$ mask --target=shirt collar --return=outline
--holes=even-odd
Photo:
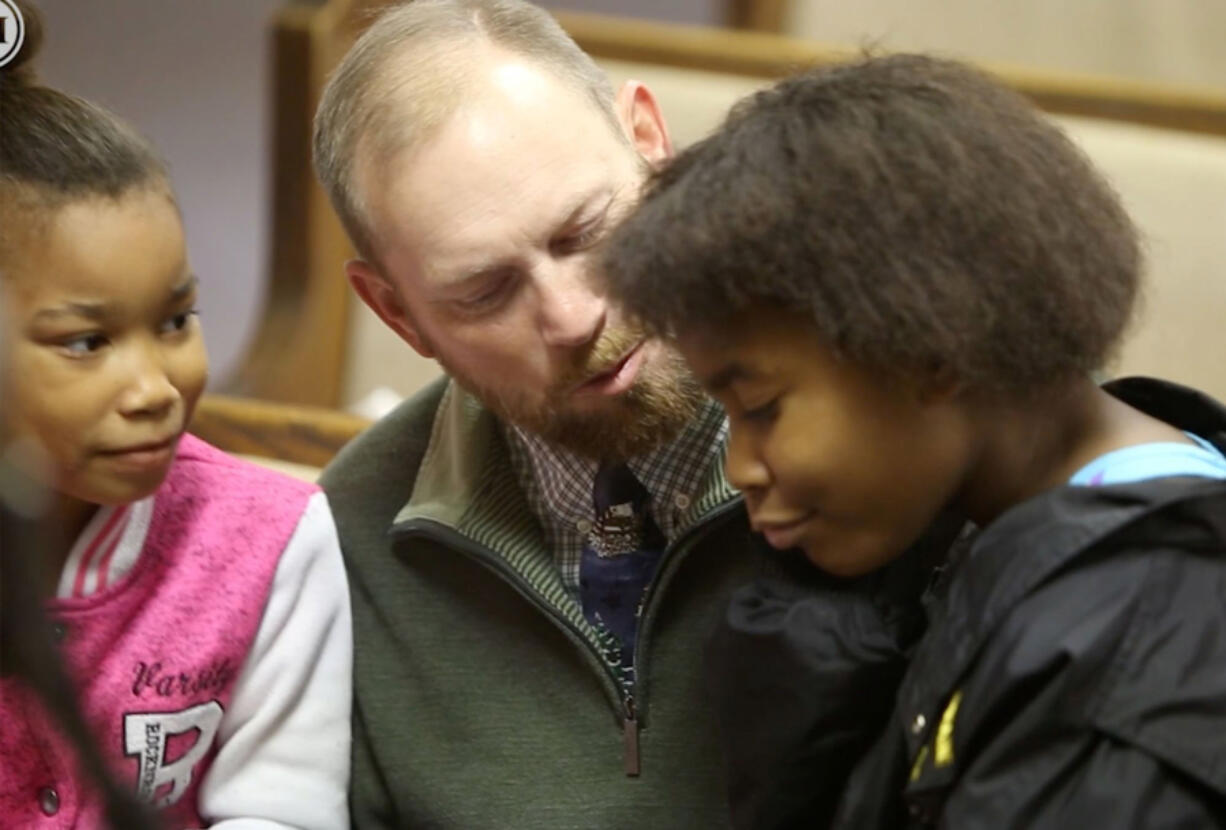
[[[679,518],[688,508],[713,458],[721,452],[728,430],[726,417],[717,403],[709,399],[704,401],[697,415],[673,441],[628,461],[628,465],[651,495],[653,515],[659,527],[670,540],[674,537]],[[594,518],[592,490],[597,465],[595,461],[550,443],[541,436],[508,424],[504,429],[517,477],[538,520],[547,528],[561,524],[569,527]]]

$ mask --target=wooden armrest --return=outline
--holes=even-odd
[[[264,457],[315,467],[324,467],[346,443],[370,425],[370,421],[337,410],[210,394],[201,399],[188,429],[191,433],[227,452]]]

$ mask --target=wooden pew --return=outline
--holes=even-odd
[[[336,410],[219,395],[206,395],[200,400],[189,428],[191,433],[226,451],[303,478],[313,480],[319,472],[345,444],[368,426],[369,421]]]
[[[313,172],[311,161],[311,126],[324,82],[365,25],[365,21],[386,2],[371,0],[329,0],[325,2],[291,2],[277,11],[271,26],[272,51],[272,209],[269,282],[264,311],[251,348],[227,393],[242,396],[326,407],[340,403],[342,378],[346,365],[351,295],[342,273],[343,263],[352,256],[352,248]]]
[[[670,24],[592,14],[558,13],[558,19],[581,47],[596,59],[675,67],[773,81],[805,68],[845,60],[859,54],[860,50],[772,34]],[[1079,76],[1004,65],[982,64],[1009,85],[1030,97],[1042,110],[1055,114],[1112,120],[1226,136],[1226,96],[1198,90],[1188,91],[1157,84],[1106,78]]]

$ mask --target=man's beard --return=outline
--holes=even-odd
[[[500,390],[478,383],[436,352],[436,356],[447,373],[501,419],[567,450],[599,461],[620,462],[662,446],[676,437],[697,415],[706,396],[674,348],[664,345],[652,361],[643,363],[633,385],[628,390],[601,403],[599,407],[586,411],[575,411],[570,394],[575,387],[595,375],[610,368],[644,337],[640,332],[625,328],[605,333],[593,346],[577,357],[573,366],[557,381],[541,401],[533,401],[529,395],[509,390]]]

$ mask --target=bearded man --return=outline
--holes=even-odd
[[[546,12],[521,0],[420,0],[394,5],[377,18],[345,57],[323,94],[316,123],[314,165],[360,256],[345,268],[357,295],[417,353],[437,360],[448,374],[391,413],[342,452],[323,476],[349,569],[356,639],[352,807],[354,827],[505,828],[716,828],[730,825],[713,705],[704,686],[701,649],[734,588],[758,574],[768,559],[750,533],[741,500],[724,478],[727,425],[721,409],[704,396],[669,343],[646,335],[606,299],[594,268],[594,250],[635,203],[644,178],[673,154],[668,132],[652,92],[633,80],[617,90]]]

